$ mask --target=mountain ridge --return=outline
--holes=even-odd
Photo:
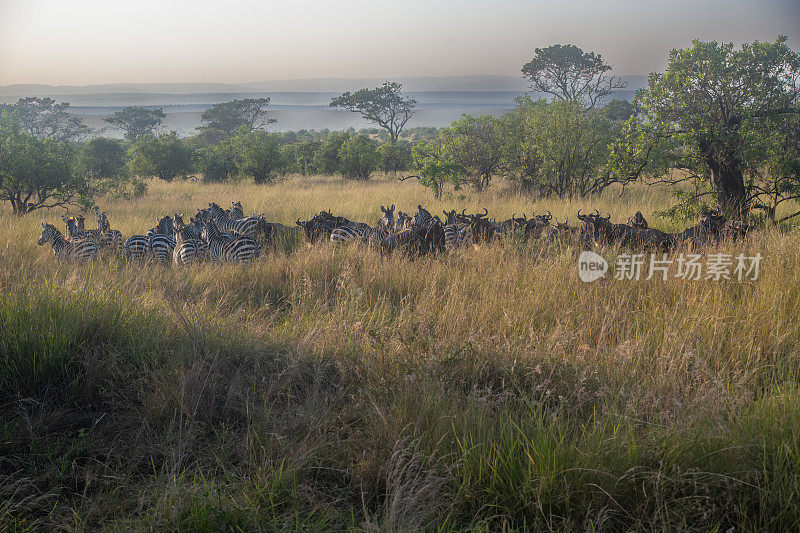
[[[363,87],[372,87],[382,84],[387,78],[333,78],[329,77],[232,83],[121,83],[74,85],[17,84],[0,86],[0,96],[31,96],[46,97],[97,94],[139,93],[144,94],[191,94],[202,93],[235,94],[261,92],[340,92],[356,90]],[[528,82],[521,77],[497,75],[469,75],[459,76],[426,77],[422,76],[389,78],[402,84],[405,92],[456,91],[526,91],[529,87]],[[628,90],[635,89],[646,84],[647,76],[641,75],[621,76],[629,83]]]

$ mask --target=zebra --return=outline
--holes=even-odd
[[[394,215],[395,205],[393,204],[387,208],[382,205],[381,204],[380,208],[383,214],[379,222],[380,226],[390,231],[394,231],[396,227],[395,224],[395,219]]]
[[[162,264],[167,264],[176,247],[176,239],[171,235],[174,231],[175,225],[172,218],[167,215],[159,219],[157,226],[148,231],[148,249],[157,260]]]
[[[352,222],[343,217],[334,216],[328,211],[323,211],[313,216],[310,220],[302,221],[298,218],[295,224],[302,229],[306,245],[310,246],[319,241],[329,239],[333,230],[339,227],[348,226],[353,224]]]
[[[398,232],[405,229],[410,229],[412,225],[413,221],[412,217],[406,213],[402,211],[398,211],[397,219],[395,225],[395,231]]]
[[[472,241],[472,228],[470,224],[462,223],[452,223],[444,226],[445,250],[449,252],[457,248],[464,246]]]
[[[67,240],[71,241],[87,239],[89,236],[85,230],[81,230],[78,226],[77,218],[73,216],[66,216],[62,215],[61,218],[65,225],[65,230],[64,235]]]
[[[150,238],[145,235],[133,235],[126,240],[123,247],[124,257],[128,259],[146,259],[150,252]]]
[[[122,251],[124,243],[122,235],[120,231],[111,229],[110,223],[106,212],[96,213],[99,239],[101,245],[111,247],[117,251]]]
[[[245,218],[244,215],[242,206],[241,201],[237,202],[233,201],[231,207],[228,212],[229,218],[232,220],[237,220]]]
[[[260,226],[263,222],[263,217],[259,216],[252,216],[240,219],[232,220],[224,210],[217,203],[210,203],[208,212],[210,217],[216,221],[221,231],[232,231],[240,235],[255,235]]]
[[[203,247],[201,241],[191,237],[185,226],[181,225],[175,225],[174,231],[175,246],[173,252],[173,262],[177,265],[186,265],[200,261],[203,256]]]
[[[211,260],[222,260],[244,262],[248,262],[257,258],[260,254],[260,244],[255,238],[247,236],[230,237],[220,233],[219,229],[214,221],[210,220],[205,223],[202,235],[208,247],[208,255]]]
[[[417,211],[413,217],[413,225],[420,227],[428,227],[434,222],[434,218],[429,211],[428,211],[419,204]]]
[[[90,239],[72,240],[74,241],[67,240],[56,227],[48,223],[42,223],[43,230],[38,242],[39,247],[50,242],[55,257],[62,260],[73,259],[80,261],[92,259],[97,256],[97,244]]]
[[[366,242],[377,229],[370,226],[364,223],[350,223],[346,225],[333,228],[330,233],[330,239],[331,243],[336,244],[351,242]]]

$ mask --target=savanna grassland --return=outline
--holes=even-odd
[[[800,528],[800,233],[766,228],[744,241],[711,249],[765,256],[757,282],[660,280],[580,282],[575,265],[581,248],[568,242],[517,243],[414,260],[356,248],[306,247],[294,235],[253,264],[176,266],[128,264],[107,256],[89,265],[57,264],[49,247],[35,245],[44,220],[61,226],[58,210],[19,217],[1,211],[0,268],[0,529],[383,530],[581,530],[594,529],[779,530]],[[97,204],[126,236],[153,227],[158,216],[241,199],[246,210],[288,225],[324,209],[375,225],[381,204],[412,212],[420,202],[437,214],[444,208],[488,209],[493,218],[550,210],[558,220],[595,207],[619,221],[641,209],[653,226],[672,231],[684,225],[652,216],[671,202],[664,189],[636,187],[589,201],[532,201],[501,188],[436,201],[418,184],[381,179],[362,184],[321,177],[292,179],[273,186],[150,182],[146,196],[131,200],[101,199]],[[611,262],[619,250],[601,250]]]

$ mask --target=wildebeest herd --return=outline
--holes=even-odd
[[[447,252],[470,245],[475,247],[502,242],[504,236],[514,235],[523,239],[568,240],[583,246],[619,245],[627,248],[668,250],[681,246],[696,247],[743,236],[752,228],[739,221],[729,220],[715,211],[704,212],[698,224],[675,235],[650,228],[640,211],[623,223],[612,223],[609,215],[604,217],[597,211],[587,214],[578,211],[579,226],[570,226],[567,221],[554,223],[551,214],[514,216],[502,221],[489,220],[485,207],[482,213],[443,211],[443,219],[419,205],[413,215],[399,211],[393,206],[381,206],[382,217],[376,227],[323,211],[304,221],[297,219],[296,224],[309,246],[321,242],[362,244],[384,254],[400,251],[411,257]],[[204,260],[245,263],[257,259],[265,248],[274,245],[277,236],[293,231],[291,227],[269,221],[262,215],[245,216],[240,202],[232,202],[231,208],[224,209],[214,202],[200,210],[185,223],[180,213],[164,216],[146,233],[124,238],[120,231],[113,229],[105,212],[97,214],[97,229],[86,230],[84,216],[61,216],[66,229],[63,234],[53,224],[45,223],[38,244],[50,243],[57,259],[91,260],[104,248],[131,260],[147,260],[184,265]]]

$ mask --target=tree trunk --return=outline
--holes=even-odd
[[[746,192],[743,181],[743,176],[741,168],[732,168],[728,166],[723,166],[716,169],[712,169],[712,180],[713,186],[718,195],[718,200],[721,211],[730,218],[741,219],[745,217],[749,211]]]
[[[748,214],[749,210],[748,200],[743,177],[742,163],[734,149],[708,145],[704,151],[702,146],[706,162],[712,172],[711,183],[714,190],[717,194],[720,209],[728,218],[742,219]]]

